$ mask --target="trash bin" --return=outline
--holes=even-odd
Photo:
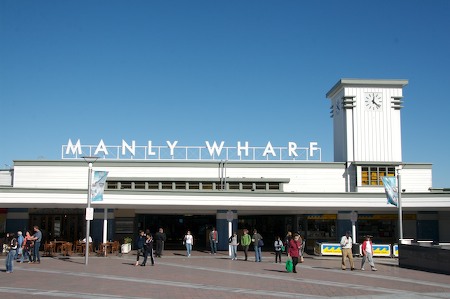
[[[354,243],[352,246],[352,255],[355,256],[359,256],[361,255],[360,250],[360,244],[358,243]]]

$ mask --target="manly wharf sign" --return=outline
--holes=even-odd
[[[206,141],[203,146],[180,146],[177,141],[166,141],[166,145],[153,145],[152,141],[148,140],[145,145],[137,145],[135,140],[129,141],[122,140],[122,145],[107,145],[102,139],[95,145],[86,145],[81,143],[79,138],[74,144],[70,138],[67,144],[62,146],[62,159],[79,159],[85,156],[96,156],[101,159],[116,160],[209,160],[250,161],[321,161],[321,148],[319,148],[317,142],[309,142],[308,147],[299,147],[296,142],[289,141],[286,146],[273,146],[270,141],[264,146],[250,146],[248,141],[242,142],[238,141],[234,146],[226,146],[224,140],[219,143]]]

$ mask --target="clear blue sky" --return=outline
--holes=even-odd
[[[1,0],[0,5],[0,157],[1,169],[14,160],[33,159],[61,159],[61,146],[71,140],[81,139],[83,144],[97,144],[101,138],[108,144],[119,145],[122,139],[145,144],[148,139],[161,146],[167,140],[178,140],[180,145],[203,145],[204,141],[223,140],[229,145],[235,145],[237,141],[249,141],[252,146],[263,146],[270,140],[273,145],[282,146],[293,140],[303,147],[310,141],[317,141],[322,149],[322,161],[333,161],[332,120],[329,116],[330,104],[324,95],[341,78],[409,79],[409,84],[404,90],[404,108],[402,112],[403,161],[433,163],[433,187],[450,187],[450,159],[449,155],[450,103],[448,92],[450,85],[450,0],[421,1],[265,1],[259,0],[209,1],[138,1],[29,1]]]

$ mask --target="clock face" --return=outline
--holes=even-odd
[[[339,99],[337,99],[334,106],[334,111],[336,115],[339,115],[342,109],[342,101]]]
[[[365,106],[366,110],[373,111],[377,111],[382,110],[382,97],[381,93],[375,92],[365,93]]]

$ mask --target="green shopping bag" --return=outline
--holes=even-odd
[[[292,272],[293,270],[293,263],[291,258],[288,258],[286,261],[286,268],[287,272]]]

